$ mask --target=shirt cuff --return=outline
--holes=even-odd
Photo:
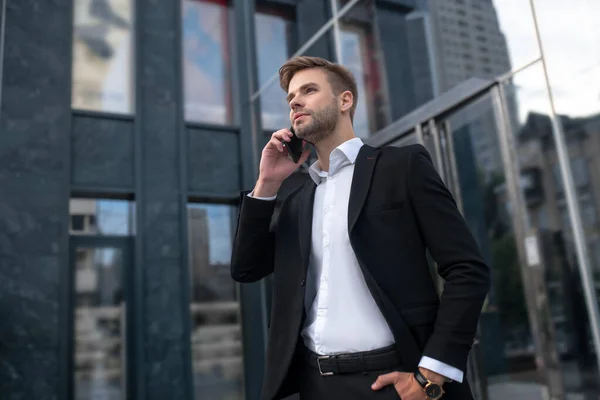
[[[272,201],[276,199],[277,195],[270,197],[259,197],[253,196],[253,191],[249,193],[248,192],[248,197],[254,198],[255,199],[268,201]]]
[[[463,381],[464,375],[463,371],[444,363],[426,356],[422,356],[419,366],[420,367],[430,370],[445,377],[450,380],[455,381],[462,383]]]

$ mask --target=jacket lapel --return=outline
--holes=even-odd
[[[352,180],[348,209],[348,233],[352,232],[365,201],[368,193],[374,168],[376,164],[380,150],[364,144],[357,157],[355,164],[355,168]]]
[[[316,189],[316,185],[312,179],[310,179],[305,183],[300,196],[299,203],[300,207],[298,216],[299,220],[299,241],[304,270],[305,271],[308,265],[312,238],[312,227],[313,211],[314,197]]]

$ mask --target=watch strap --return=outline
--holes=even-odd
[[[417,381],[422,388],[425,389],[425,388],[430,381],[418,370],[414,374]]]

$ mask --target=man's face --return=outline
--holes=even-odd
[[[336,128],[340,112],[336,97],[333,93],[325,72],[319,69],[306,69],[296,73],[290,81],[287,99],[291,109],[290,114],[290,120],[297,136],[302,139],[314,144],[329,136]]]

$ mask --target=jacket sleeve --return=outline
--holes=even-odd
[[[248,192],[242,192],[241,201],[231,259],[231,275],[234,280],[244,283],[255,282],[271,274],[274,269],[274,259],[275,237],[274,231],[270,227],[275,208],[275,200],[264,200],[248,197]]]
[[[462,371],[466,371],[467,358],[476,334],[477,326],[483,303],[490,288],[490,275],[489,268],[484,261],[477,244],[460,213],[452,196],[433,166],[430,155],[423,146],[418,145],[416,151],[412,152],[409,159],[408,176],[408,189],[410,201],[414,210],[420,233],[433,258],[438,263],[438,273],[445,281],[433,333],[426,344],[423,355],[457,368]]]

